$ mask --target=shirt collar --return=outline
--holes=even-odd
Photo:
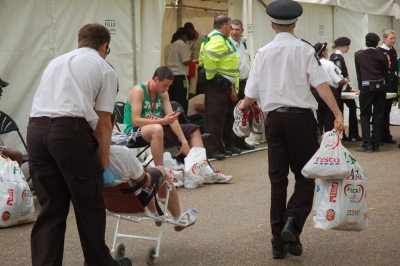
[[[336,49],[335,54],[343,55],[341,54],[343,54],[342,51],[341,51],[338,49]]]
[[[237,42],[231,37],[229,37],[230,41],[237,47],[239,47],[240,46],[242,42]]]
[[[386,50],[390,50],[391,48],[387,46],[387,45],[383,43],[381,46],[381,48],[384,48]]]
[[[279,33],[275,36],[275,39],[292,38],[296,38],[297,39],[292,33],[286,32],[281,32]]]

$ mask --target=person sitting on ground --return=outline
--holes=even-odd
[[[6,157],[6,158],[10,158],[12,161],[16,161],[21,167],[22,161],[22,154],[20,151],[6,147],[2,139],[0,137],[0,155],[2,155]],[[8,86],[10,84],[0,78],[0,100],[3,92],[3,88]]]
[[[124,146],[112,145],[111,144],[109,158],[109,166],[114,173],[126,181],[133,187],[140,183],[144,184],[134,192],[141,203],[143,207],[147,206],[149,212],[154,216],[158,216],[155,203],[153,191],[157,191],[161,184],[165,181],[170,183],[172,189],[170,192],[168,204],[168,209],[174,220],[186,221],[189,217],[189,224],[185,227],[177,226],[173,227],[175,231],[180,231],[196,222],[197,218],[197,212],[193,209],[189,209],[186,213],[181,213],[177,191],[174,185],[162,166],[157,166],[153,168],[144,169],[140,162],[136,157],[132,150]],[[162,190],[158,192],[160,198],[166,198],[166,190]],[[111,114],[112,128],[115,126],[115,115]]]
[[[152,79],[150,81],[134,86],[129,95],[127,100],[124,120],[125,129],[124,133],[131,137],[130,141],[135,143],[136,146],[142,147],[150,144],[155,166],[163,166],[163,152],[164,148],[170,148],[180,144],[181,147],[176,156],[185,156],[189,153],[190,149],[188,142],[189,139],[192,147],[204,147],[199,128],[195,125],[191,124],[182,124],[181,126],[177,120],[180,114],[179,112],[173,112],[170,102],[169,96],[167,92],[174,79],[173,71],[165,65],[156,69]],[[214,173],[205,177],[204,183],[226,183],[232,179],[232,175],[222,175],[219,171],[215,171]],[[161,116],[161,107],[165,111],[165,116]]]

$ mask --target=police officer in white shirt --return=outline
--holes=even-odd
[[[317,127],[313,111],[317,109],[317,103],[310,90],[310,84],[317,89],[321,97],[325,101],[336,117],[335,124],[339,131],[343,130],[342,115],[327,83],[329,80],[315,55],[314,48],[309,44],[298,39],[293,35],[297,19],[302,13],[302,7],[298,2],[289,0],[278,0],[268,5],[266,12],[271,18],[272,28],[277,34],[273,41],[258,50],[254,58],[245,90],[245,99],[238,108],[243,111],[250,107],[255,100],[259,98],[259,105],[264,112],[269,112],[266,119],[266,136],[268,143],[268,153],[269,175],[271,186],[271,199],[270,220],[272,232],[272,256],[277,259],[284,258],[287,252],[292,255],[298,256],[302,255],[302,247],[299,236],[312,207],[314,192],[314,180],[305,178],[301,173],[302,168],[318,149],[319,145],[317,139]],[[294,174],[296,183],[292,194],[286,203],[289,168]]]
[[[230,151],[235,154],[239,154],[243,150],[253,150],[256,148],[254,146],[249,144],[245,142],[245,137],[237,137],[233,132],[232,128],[234,121],[233,111],[238,101],[244,99],[244,92],[247,80],[249,75],[250,69],[250,58],[247,50],[246,39],[242,34],[244,33],[243,24],[239,19],[233,19],[231,23],[231,30],[229,38],[231,42],[236,48],[238,54],[239,64],[239,88],[232,88],[230,99],[227,104],[228,109],[225,126],[223,132],[223,138],[225,146],[225,150]]]
[[[111,257],[109,250],[105,243],[105,227],[106,223],[105,210],[102,194],[103,190],[103,179],[105,185],[115,185],[115,179],[120,179],[109,169],[109,153],[111,138],[111,125],[110,116],[113,110],[117,92],[117,76],[114,70],[105,60],[110,51],[109,45],[111,37],[108,29],[99,23],[85,24],[78,32],[78,48],[51,61],[45,70],[34,98],[27,135],[29,165],[36,194],[42,208],[33,227],[31,235],[32,265],[62,265],[66,223],[71,200],[74,207],[80,238],[86,265],[132,265],[130,259],[126,258],[115,260]]]
[[[345,88],[345,86],[338,86],[341,84],[347,84],[349,80],[341,75],[341,71],[332,61],[326,60],[329,56],[328,52],[327,43],[323,43],[318,42],[314,46],[315,51],[318,57],[323,68],[329,79],[328,84],[335,98],[338,105],[340,104],[341,88]],[[333,128],[335,118],[332,112],[323,100],[319,97],[318,93],[314,87],[311,87],[312,91],[318,102],[317,118],[321,133],[324,132],[331,131]]]

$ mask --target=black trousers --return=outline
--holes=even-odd
[[[330,131],[333,129],[334,125],[335,117],[333,113],[322,98],[319,96],[318,92],[315,88],[311,87],[311,91],[316,99],[318,103],[317,118],[318,124],[321,134],[324,132]],[[330,87],[331,90],[334,96],[337,103],[339,104],[340,98],[340,92],[336,89],[332,87]]]
[[[188,88],[184,86],[184,81],[185,83],[187,82],[186,75],[175,75],[174,78],[173,82],[169,88],[168,92],[170,100],[171,101],[175,101],[179,103],[182,107],[184,110],[185,114],[187,114],[188,107],[187,92]]]
[[[378,149],[382,138],[383,126],[383,121],[384,111],[386,99],[386,91],[378,91],[372,92],[367,89],[361,89],[359,98],[361,114],[360,115],[363,142],[362,146],[369,148]],[[372,129],[372,137],[371,135],[370,124],[370,120],[372,116],[373,131]]]
[[[301,173],[302,168],[315,153],[319,147],[318,141],[317,126],[313,113],[303,113],[299,114],[291,113],[287,113],[269,112],[266,121],[266,138],[268,142],[268,152],[269,174],[271,185],[271,195],[270,218],[271,228],[273,237],[272,242],[273,247],[283,244],[283,240],[281,236],[281,232],[288,217],[293,217],[297,228],[300,234],[312,207],[315,183],[313,179],[306,179]],[[294,191],[287,203],[287,192],[289,167],[294,174],[295,180]]]
[[[237,137],[234,133],[232,129],[234,121],[233,111],[237,104],[237,102],[231,101],[229,98],[227,105],[228,109],[226,121],[225,126],[223,132],[223,138],[225,146],[225,147],[240,146],[244,145],[246,143],[245,141],[245,137]],[[246,84],[246,80],[241,80],[239,83],[238,101],[244,99],[244,92]]]
[[[344,105],[345,103],[349,110],[349,127],[348,136],[349,138],[353,138],[359,136],[358,124],[357,115],[357,107],[356,103],[354,99],[348,99],[344,100],[340,100],[340,102],[339,106],[342,113],[343,113]]]
[[[51,119],[50,117],[33,118],[28,128],[27,137],[29,160],[29,165],[35,190],[41,209],[31,233],[31,243],[32,265],[36,266],[55,265],[62,265],[66,224],[71,200],[75,211],[76,221],[86,265],[92,266],[101,265],[116,265],[105,243],[105,235],[106,217],[103,199],[103,174],[104,170],[98,154],[98,143],[93,135],[93,131],[84,118],[63,117]]]
[[[227,115],[228,109],[227,104],[230,99],[231,87],[220,85],[215,85],[213,80],[208,80],[205,89],[205,114],[204,127],[205,131],[211,135],[204,141],[204,145],[206,149],[207,155],[209,157],[220,153],[224,153],[224,149],[221,140],[222,134],[225,126]],[[231,129],[232,131],[232,124]]]

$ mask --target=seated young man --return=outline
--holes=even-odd
[[[7,149],[1,138],[0,139],[0,155],[2,155],[9,158],[14,161],[18,161],[17,162],[21,167],[22,161],[22,153],[19,151],[14,149],[8,148]],[[3,88],[9,85],[9,83],[5,81],[0,78],[0,100],[3,92]]]
[[[140,162],[132,151],[125,146],[111,145],[109,156],[109,166],[112,171],[123,180],[127,181],[133,187],[142,182],[142,186],[134,192],[143,206],[147,206],[150,213],[154,216],[158,216],[156,208],[153,191],[157,191],[161,184],[165,181],[169,182],[172,188],[170,192],[168,204],[168,210],[175,221],[181,218],[181,221],[189,220],[188,226],[193,225],[197,219],[197,214],[195,210],[191,209],[182,214],[180,208],[177,191],[170,178],[166,173],[162,166],[157,166],[154,168],[150,168],[144,169]],[[166,190],[161,190],[158,194],[160,198],[166,198]],[[187,227],[175,226],[175,231],[180,231]],[[112,114],[111,118],[114,125],[115,116]]]
[[[188,124],[179,124],[178,120],[179,114],[174,112],[171,106],[168,93],[166,93],[173,81],[174,75],[170,68],[163,66],[156,69],[152,79],[150,81],[134,86],[129,95],[126,105],[124,120],[125,129],[124,133],[132,137],[132,141],[141,146],[150,144],[155,166],[163,166],[163,154],[164,148],[170,148],[180,144],[181,148],[176,155],[188,155],[190,148],[188,143],[188,139],[193,147],[204,147],[199,129],[196,125]],[[225,183],[231,180],[233,176],[224,175],[219,172],[215,172],[205,178],[204,183]],[[161,111],[161,106],[166,115],[162,118]]]

